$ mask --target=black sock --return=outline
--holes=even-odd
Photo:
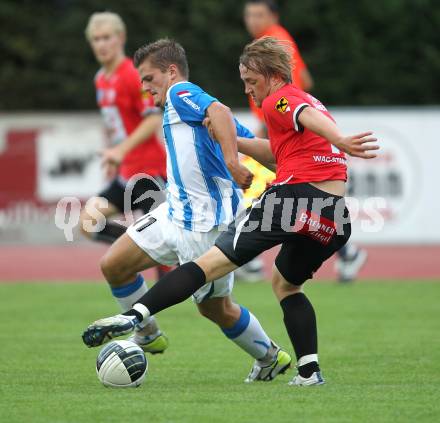
[[[297,360],[306,355],[313,354],[317,354],[317,330],[315,313],[312,305],[304,293],[297,293],[289,296],[283,299],[280,304],[284,314],[284,322],[290,339],[296,354]],[[299,374],[304,377],[310,377],[313,372],[320,370],[317,362],[312,362],[298,368]]]
[[[314,361],[301,366],[298,366],[298,371],[299,375],[305,378],[309,378],[314,372],[316,372],[320,371],[319,364],[315,361]]]
[[[158,281],[136,302],[145,305],[152,316],[162,310],[184,301],[205,284],[206,277],[202,269],[195,262],[188,262],[169,272],[162,278]]]
[[[93,238],[98,241],[106,243],[111,244],[122,235],[125,233],[127,228],[125,226],[118,224],[114,222],[107,222],[104,228],[99,232],[93,234]]]

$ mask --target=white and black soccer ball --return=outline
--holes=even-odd
[[[120,340],[111,342],[101,349],[96,362],[96,370],[98,378],[106,387],[137,387],[144,381],[148,368],[148,362],[143,351],[138,345],[133,342],[125,340]]]

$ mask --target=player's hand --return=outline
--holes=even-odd
[[[249,169],[240,163],[238,162],[232,166],[228,166],[228,168],[233,178],[238,185],[244,190],[250,187],[252,183],[253,177],[254,175],[248,170]]]
[[[207,128],[209,135],[212,138],[210,139],[216,140],[216,138],[214,130],[211,123],[211,119],[208,117],[207,117],[203,120],[202,124]]]
[[[104,169],[105,176],[107,180],[114,179],[117,175],[119,166],[122,161],[124,157],[124,153],[118,146],[114,146],[106,149],[101,152],[101,165]]]
[[[377,138],[372,136],[373,132],[369,131],[370,132],[361,133],[353,136],[341,137],[336,143],[335,141],[335,146],[350,156],[357,157],[365,159],[371,159],[376,157],[378,155],[374,151],[379,149],[379,146],[376,144]]]
[[[103,166],[107,165],[108,164],[112,164],[118,166],[119,166],[122,161],[124,157],[124,153],[122,149],[118,146],[114,146],[106,149],[101,152],[101,162]]]

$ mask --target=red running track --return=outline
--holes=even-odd
[[[8,281],[13,282],[26,281],[98,281],[103,279],[99,267],[99,260],[106,250],[106,246],[89,244],[67,246],[0,246],[0,281]],[[433,246],[371,246],[365,247],[369,254],[367,263],[359,274],[359,279],[440,279],[440,245]],[[315,275],[315,279],[335,279],[333,268],[334,258],[330,258]],[[277,250],[272,250],[264,254],[265,270],[268,277]],[[151,270],[145,273],[147,278],[154,279],[155,273]]]

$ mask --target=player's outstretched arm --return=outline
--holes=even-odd
[[[237,137],[237,143],[238,151],[241,153],[251,157],[261,164],[267,168],[272,171],[276,171],[276,161],[271,149],[269,140],[264,138],[257,138],[259,137],[251,138]]]
[[[251,157],[270,170],[275,172],[276,162],[271,149],[269,139],[258,137],[249,138],[237,136],[237,147],[239,152],[243,154]],[[217,140],[217,136],[212,126],[210,118],[208,117],[203,120],[203,125],[208,129],[210,136],[213,140]]]
[[[351,156],[369,159],[376,157],[374,150],[378,150],[379,146],[376,144],[377,138],[370,136],[374,133],[370,131],[350,136],[344,136],[340,131],[336,124],[327,116],[312,107],[306,107],[301,113],[298,118],[301,125],[308,129],[325,138],[339,149]]]
[[[209,117],[213,132],[221,147],[226,165],[232,176],[239,186],[245,189],[249,188],[252,182],[253,175],[245,166],[241,165],[238,158],[236,126],[230,109],[224,105],[218,102],[213,102],[207,109],[207,117]]]

